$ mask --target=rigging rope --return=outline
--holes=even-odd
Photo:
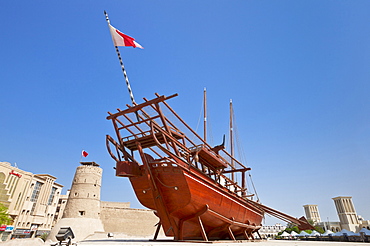
[[[198,132],[198,128],[200,123],[200,121],[202,117],[203,108],[204,102],[203,102],[201,106],[200,112],[197,125],[195,131],[196,132]],[[194,135],[192,140],[194,143],[195,137]]]
[[[258,200],[256,201],[259,201],[259,197],[256,189],[255,188],[252,178],[251,173],[249,173],[250,180],[253,187],[254,191],[256,195],[256,197]]]
[[[247,162],[244,149],[243,148],[242,142],[239,135],[238,128],[236,122],[237,122],[236,119],[234,112],[232,115],[233,125],[233,133],[234,133],[237,150],[238,158],[240,158],[241,163],[242,163],[246,166],[247,166]],[[259,197],[257,191],[253,182],[251,173],[249,172],[248,171],[249,176],[249,180],[252,186],[253,190],[256,195],[256,197],[259,201]],[[248,191],[249,189],[247,186],[247,189]],[[247,181],[247,185],[248,186],[248,182]]]

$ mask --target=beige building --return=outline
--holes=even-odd
[[[328,222],[321,221],[319,211],[317,205],[303,205],[307,219],[310,219],[314,221],[316,226],[319,226],[323,228],[323,230],[330,230],[334,232],[338,232],[344,229],[357,233],[363,228],[370,229],[370,220],[365,220],[359,215],[357,215],[351,196],[339,196],[333,198],[336,210],[337,210],[338,217],[340,221],[339,222],[327,221]]]
[[[54,218],[53,227],[55,224],[55,223],[61,219],[63,215],[67,202],[70,191],[71,190],[68,190],[66,195],[60,195],[56,210]]]
[[[262,238],[275,238],[278,234],[280,232],[286,229],[286,226],[281,225],[280,223],[276,223],[275,225],[268,225],[262,226],[259,232]]]
[[[72,227],[78,241],[87,237],[106,237],[107,233],[112,233],[124,238],[152,238],[159,220],[150,209],[130,209],[130,203],[101,201],[100,196],[102,169],[95,162],[83,162],[77,167],[71,188],[66,195],[61,195],[62,185],[56,183],[56,177],[48,174],[34,174],[22,170],[6,162],[0,162],[0,202],[6,206],[12,219],[11,225],[0,225],[0,238],[2,242],[12,238],[24,238],[40,236],[44,233],[50,233],[49,237],[53,242],[60,227],[65,226]],[[163,230],[158,236],[164,237]]]
[[[159,218],[155,216],[153,211],[145,209],[131,209],[129,202],[106,202],[100,200],[101,183],[102,175],[102,170],[96,162],[81,162],[81,165],[76,168],[75,174],[62,217],[56,224],[47,239],[51,241],[56,241],[55,237],[61,227],[70,227],[75,235],[74,241],[79,241],[88,238],[92,238],[107,237],[107,234],[117,235],[121,238],[152,238],[156,229],[155,225],[159,222]],[[163,230],[159,236],[164,237]],[[58,218],[61,213],[59,210]]]
[[[316,205],[305,205],[303,206],[305,211],[306,217],[307,220],[311,220],[315,223],[317,223],[321,222],[320,214],[319,213],[318,206]]]
[[[46,174],[34,174],[22,170],[14,166],[7,162],[0,162],[0,203],[4,204],[8,208],[8,212],[14,222],[10,225],[6,225],[11,229],[0,232],[2,241],[8,239],[10,235],[14,238],[34,237],[50,231],[52,227],[60,194],[63,186],[55,182],[56,181],[56,177]]]
[[[332,198],[334,201],[342,229],[346,229],[350,231],[357,232],[360,230],[360,222],[359,222],[357,214],[352,201],[352,197],[348,196],[340,196],[338,197]]]

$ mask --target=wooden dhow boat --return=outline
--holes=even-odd
[[[261,228],[263,216],[267,213],[288,222],[296,224],[302,229],[311,227],[304,218],[297,219],[266,206],[257,201],[247,188],[246,181],[246,172],[251,169],[245,166],[226,151],[223,145],[211,146],[191,128],[184,121],[169,105],[166,101],[178,95],[165,96],[156,94],[154,99],[149,100],[145,98],[143,103],[131,106],[127,105],[127,109],[112,113],[106,118],[112,121],[117,139],[107,135],[106,140],[108,152],[116,162],[116,176],[128,177],[138,199],[143,206],[153,210],[160,220],[154,238],[156,239],[161,226],[166,236],[174,237],[175,240],[193,240],[254,239],[253,234]]]

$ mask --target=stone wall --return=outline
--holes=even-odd
[[[101,207],[101,212],[100,217],[102,222],[104,226],[105,232],[119,233],[123,233],[129,237],[134,238],[153,238],[156,230],[156,225],[159,221],[158,217],[154,213],[152,210],[142,209],[136,209],[126,208],[122,206],[123,203],[102,202]],[[159,235],[163,236],[163,232]],[[120,206],[113,206],[118,205]]]
[[[130,208],[130,202],[113,202],[101,201],[100,204],[101,209],[105,208],[108,209],[115,209]]]

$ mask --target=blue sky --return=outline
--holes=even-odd
[[[69,188],[76,168],[79,164],[81,151],[85,149],[90,155],[83,161],[96,161],[103,169],[102,201],[129,201],[134,208],[140,208],[128,180],[114,176],[114,162],[106,151],[105,134],[113,134],[113,126],[106,119],[107,111],[114,112],[116,108],[124,108],[130,101],[103,12],[107,10],[113,26],[136,39],[145,49],[120,48],[136,100],[142,103],[142,97],[153,98],[155,93],[166,95],[178,93],[178,97],[168,102],[194,129],[199,119],[204,87],[207,88],[209,118],[215,144],[220,142],[223,134],[227,133],[229,100],[233,100],[237,127],[259,197],[264,204],[297,217],[304,215],[303,204],[318,204],[322,219],[338,221],[332,198],[338,196],[352,196],[358,214],[370,220],[370,195],[368,189],[370,169],[370,22],[370,1],[362,1],[168,1],[37,1],[1,1],[0,116],[0,161],[7,161],[33,173],[48,173],[57,177],[57,181],[65,186],[64,192]]]

